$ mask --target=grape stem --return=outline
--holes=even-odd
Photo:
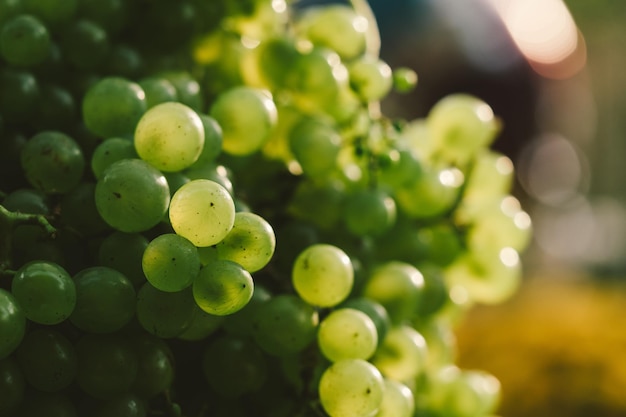
[[[0,205],[0,275],[12,275],[14,271],[10,271],[11,263],[11,247],[12,231],[16,226],[26,224],[38,225],[42,227],[49,236],[54,236],[57,230],[50,223],[46,217],[42,215],[8,211],[4,206]]]

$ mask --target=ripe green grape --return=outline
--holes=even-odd
[[[95,398],[102,399],[110,399],[125,393],[129,391],[138,373],[138,364],[136,355],[127,339],[118,333],[104,335],[86,334],[81,337],[75,345],[78,362],[78,370],[76,379],[79,387],[86,393]]]
[[[390,261],[375,268],[366,282],[363,291],[363,295],[368,298],[378,302],[385,307],[391,319],[395,323],[399,323],[411,317],[414,311],[416,305],[420,300],[421,293],[424,286],[424,278],[420,271],[412,265],[404,262],[396,261]]]
[[[0,31],[0,52],[2,56],[9,64],[21,67],[31,67],[43,61],[48,56],[50,45],[50,35],[45,25],[37,18],[31,15],[23,14],[15,17],[5,22]]]
[[[408,386],[400,382],[386,378],[384,380],[384,387],[383,398],[379,409],[375,416],[376,417],[411,417],[414,415],[415,401],[413,393]]]
[[[380,190],[372,189],[360,190],[347,196],[343,215],[348,230],[358,236],[375,236],[380,235],[392,227],[396,219],[397,210],[395,200],[386,193]]]
[[[382,343],[389,329],[392,325],[391,320],[387,311],[383,305],[370,298],[364,297],[351,297],[341,304],[340,307],[358,310],[366,314],[373,322],[376,328],[378,344]]]
[[[320,350],[327,359],[334,362],[344,359],[369,359],[374,353],[377,347],[378,341],[378,337],[375,324],[371,318],[363,312],[352,308],[340,308],[333,311],[320,322],[317,338]]]
[[[165,78],[153,77],[147,77],[138,81],[139,86],[144,90],[146,102],[146,108],[149,109],[159,104],[167,102],[176,102],[178,97],[176,89],[172,83]]]
[[[85,125],[93,134],[106,138],[120,136],[130,137],[134,133],[137,123],[146,110],[145,92],[137,83],[118,77],[107,77],[101,79],[88,89],[83,99],[82,106],[82,114]]]
[[[402,94],[408,93],[412,91],[416,86],[418,81],[418,77],[416,73],[413,69],[406,67],[398,67],[393,70],[393,82],[394,90]]]
[[[23,310],[26,317],[33,322],[50,325],[61,323],[70,316],[76,306],[77,294],[75,283],[65,269],[59,265],[51,262],[39,261],[33,261],[20,267],[13,278],[11,290]]]
[[[121,329],[134,317],[136,301],[136,294],[132,284],[123,274],[113,269],[102,266],[94,266],[79,271],[74,277],[74,282],[76,286],[76,305],[70,317],[70,321],[77,327],[85,332],[98,333],[110,333]]]
[[[215,181],[199,179],[191,181],[178,189],[172,198],[169,209],[169,218],[175,232],[191,241],[195,245],[201,247],[214,245],[223,240],[233,227],[235,216],[235,208],[233,199],[227,190]]]
[[[201,152],[197,160],[193,165],[201,165],[215,162],[216,158],[221,154],[223,139],[222,129],[216,120],[212,117],[205,114],[199,114],[200,119],[201,119],[204,132],[204,144]]]
[[[112,163],[125,159],[139,158],[132,141],[125,138],[115,137],[104,139],[95,149],[91,158],[91,168],[96,179],[100,179],[103,175],[103,173]]]
[[[311,306],[295,295],[287,294],[280,294],[262,303],[257,310],[253,326],[253,336],[257,344],[266,352],[272,355],[280,356],[301,351],[311,344],[315,340],[319,319],[318,312]]]
[[[428,349],[424,338],[419,332],[409,325],[402,324],[391,328],[380,346],[371,361],[380,371],[385,377],[399,381],[408,383],[415,378],[426,369]]]
[[[9,356],[20,344],[25,334],[26,328],[26,317],[22,308],[14,296],[9,292],[0,287],[0,359]]]
[[[388,64],[380,59],[372,57],[371,55],[366,55],[350,63],[349,68],[350,84],[363,100],[367,102],[379,100],[384,97],[390,92],[393,85],[393,73]]]
[[[221,259],[229,260],[237,263],[250,272],[258,271],[267,265],[271,259],[276,247],[276,238],[273,229],[269,223],[260,216],[253,213],[245,212],[236,212],[233,227],[221,242],[216,245],[217,257]]]
[[[46,328],[40,328],[29,331],[16,352],[18,362],[26,380],[32,387],[45,392],[57,392],[69,386],[75,379],[77,372],[77,359],[75,350],[71,341],[58,331]]]
[[[186,289],[176,292],[166,292],[158,290],[147,281],[137,292],[137,302],[136,317],[142,327],[148,332],[161,338],[173,338],[182,334],[191,324],[197,307],[190,286]]]
[[[162,291],[171,292],[179,291],[190,286],[199,273],[201,265],[199,255],[195,246],[188,240],[181,236],[171,233],[167,233],[159,236],[152,240],[145,249],[142,259],[142,268],[147,280],[156,288]]]
[[[323,407],[330,417],[350,417],[374,415],[382,403],[384,390],[384,383],[382,375],[374,365],[362,359],[344,359],[334,363],[323,372],[319,384],[319,396]]]
[[[0,358],[0,415],[12,415],[23,401],[25,389],[25,382],[24,377],[16,360],[13,356]]]
[[[271,96],[265,91],[248,87],[236,87],[221,94],[212,105],[210,111],[210,116],[214,118],[221,127],[223,132],[223,150],[229,154],[238,155],[248,155],[260,150],[269,137],[277,121],[277,109]]]
[[[52,131],[42,131],[33,136],[21,150],[21,163],[26,177],[31,185],[47,193],[66,193],[79,183],[83,174],[85,163],[83,152],[75,140],[62,132]]]
[[[314,118],[303,118],[294,124],[289,133],[289,148],[294,157],[300,165],[304,174],[314,178],[318,178],[328,176],[332,172],[336,165],[340,149],[342,138],[332,126],[322,120]]]
[[[112,164],[105,170],[96,185],[95,201],[99,213],[106,222],[117,230],[125,232],[139,232],[147,230],[158,224],[165,217],[170,199],[170,195],[168,183],[162,173],[144,161],[137,159],[123,159]]]
[[[149,109],[140,119],[135,130],[134,142],[137,153],[141,158],[162,171],[173,172],[180,171],[192,165],[198,159],[204,145],[204,128],[201,119],[197,113],[189,107],[177,102],[165,102],[157,105]]]
[[[221,316],[232,314],[240,310],[248,303],[252,296],[254,289],[254,284],[250,273],[237,263],[227,260],[217,260],[207,264],[202,268],[192,284],[194,299],[200,308],[210,314]]]

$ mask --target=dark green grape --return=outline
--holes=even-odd
[[[10,19],[18,14],[23,11],[23,0],[0,0],[0,26],[2,26],[6,20]]]
[[[114,44],[107,57],[106,72],[112,75],[133,79],[142,73],[144,65],[143,59],[139,51],[131,46],[123,44]]]
[[[69,319],[76,327],[86,332],[97,333],[108,333],[116,331],[122,328],[135,316],[136,294],[132,283],[121,273],[113,269],[102,266],[95,266],[84,269],[73,276],[76,287],[76,306]]]
[[[265,381],[267,372],[267,364],[263,353],[251,339],[230,335],[226,335],[218,338],[209,343],[204,352],[202,362],[202,368],[205,376],[209,383],[210,387],[224,397],[236,398],[247,392],[259,389]]]
[[[81,149],[74,139],[63,133],[55,131],[43,131],[32,137],[25,145],[21,153],[21,163],[28,181],[36,188],[48,193],[66,193],[79,183],[83,174],[85,162]]]
[[[75,67],[81,70],[89,70],[94,69],[104,61],[108,54],[110,49],[110,44],[108,36],[105,30],[94,22],[85,19],[81,19],[72,22],[64,28],[60,41],[60,45],[64,56]]]
[[[254,284],[250,273],[237,263],[227,260],[215,260],[202,268],[192,284],[193,296],[197,304],[201,309],[210,314],[222,316],[232,314],[240,310],[248,303],[252,296],[254,289]]]
[[[100,265],[112,268],[119,271],[127,277],[133,284],[136,287],[143,285],[146,281],[142,268],[142,257],[145,250],[149,243],[147,238],[141,234],[137,233],[128,233],[116,231],[110,234],[103,239],[98,250],[97,258]]]
[[[76,285],[66,270],[58,264],[42,261],[33,261],[23,266],[18,270],[13,278],[11,290],[21,306],[26,317],[30,320],[38,323],[51,325],[60,323],[69,317],[75,308],[77,297]]]
[[[110,230],[110,226],[104,222],[97,210],[95,203],[95,183],[83,181],[62,197],[60,204],[60,213],[62,222],[74,231],[82,236],[94,236],[106,231]]]
[[[88,129],[97,135],[105,138],[119,136],[131,136],[134,132],[137,123],[146,110],[146,104],[145,93],[139,84],[120,77],[106,77],[99,80],[87,90],[82,103],[82,114],[84,122]]]
[[[16,352],[17,359],[25,378],[32,387],[45,392],[57,392],[67,387],[74,381],[77,371],[77,359],[74,347],[70,341],[58,331],[46,328],[40,328],[29,331]]]
[[[419,228],[416,232],[418,240],[420,244],[420,250],[416,253],[419,258],[442,267],[449,265],[463,250],[462,238],[459,231],[451,224],[447,222],[441,222],[439,223]]]
[[[202,95],[202,90],[198,81],[189,73],[185,71],[170,71],[160,74],[160,75],[172,84],[175,88],[177,101],[191,108],[197,112],[203,112],[205,106],[204,99]]]
[[[223,138],[222,137],[222,129],[215,119],[210,116],[203,114],[199,114],[204,130],[204,144],[200,155],[195,163],[191,167],[214,163],[217,157],[221,154]]]
[[[146,402],[135,394],[125,394],[114,398],[94,403],[89,407],[89,415],[93,417],[147,417],[147,406]]]
[[[396,220],[396,207],[395,200],[383,191],[372,189],[358,191],[350,195],[346,199],[346,203],[344,209],[344,217],[347,229],[358,236],[374,236],[381,235],[392,227]]]
[[[119,334],[96,335],[92,334],[85,334],[76,344],[76,350],[78,361],[77,383],[84,392],[95,398],[104,399],[109,399],[129,392],[138,372],[138,364],[136,355],[129,342]]]
[[[119,137],[114,137],[106,139],[97,146],[92,155],[91,162],[91,169],[97,179],[101,178],[105,169],[113,163],[123,159],[129,159],[138,158],[137,152],[136,152],[132,141],[128,139]]]
[[[226,316],[222,327],[228,333],[240,336],[248,336],[252,335],[254,323],[258,313],[260,306],[271,298],[271,294],[267,289],[262,286],[257,285],[249,302],[240,310],[230,315]]]
[[[174,356],[169,347],[163,340],[151,334],[145,333],[140,333],[130,337],[131,347],[136,354],[138,365],[137,375],[132,386],[132,391],[143,398],[149,399],[162,392],[170,388],[174,378],[175,370]]]
[[[75,14],[79,0],[22,0],[26,11],[36,16],[44,22],[54,28],[58,27],[61,24],[68,22]]]
[[[340,149],[342,139],[338,132],[329,124],[319,119],[313,118],[304,118],[293,126],[289,134],[289,146],[292,153],[300,165],[304,174],[316,179],[327,177],[331,174],[335,167]]]
[[[50,211],[46,194],[39,190],[33,189],[17,189],[6,196],[2,201],[2,206],[10,211],[33,214],[49,215]]]
[[[60,393],[49,393],[33,391],[32,390],[27,392],[26,396],[19,409],[18,417],[40,417],[44,415],[47,417],[78,417],[78,413],[76,408],[73,403],[67,395]]]
[[[197,308],[193,316],[189,325],[177,338],[188,341],[195,341],[202,340],[206,338],[219,330],[224,322],[225,318],[231,316],[219,316],[210,314],[199,308]]]
[[[190,326],[197,308],[190,288],[177,292],[165,292],[157,289],[147,282],[139,290],[137,296],[137,318],[141,326],[148,332],[161,338],[171,338],[179,336]]]
[[[126,25],[130,7],[130,3],[122,0],[78,0],[78,14],[82,17],[94,22],[112,34],[117,34]]]
[[[0,90],[2,93],[0,96],[0,110],[6,122],[24,122],[28,120],[32,117],[32,109],[37,107],[40,91],[39,83],[32,73],[21,70],[6,68],[0,72]]]
[[[142,78],[138,83],[145,93],[146,103],[147,109],[151,108],[158,104],[171,101],[177,101],[178,97],[176,89],[172,83],[164,78],[154,77]]]
[[[26,317],[22,308],[14,296],[9,292],[0,287],[0,358],[5,358],[13,352],[20,344],[25,334],[26,328]]]
[[[46,27],[38,18],[30,15],[23,14],[15,17],[4,23],[0,30],[0,51],[3,58],[10,64],[19,67],[31,67],[43,61],[47,56],[49,52],[50,42],[50,36]]]
[[[16,360],[13,356],[11,356],[0,359],[0,416],[12,416],[22,401],[25,389],[25,381],[22,373]]]
[[[36,121],[37,126],[43,130],[59,130],[68,131],[74,122],[78,113],[75,101],[70,92],[66,89],[57,85],[49,84],[41,86],[38,117]]]

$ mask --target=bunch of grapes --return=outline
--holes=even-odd
[[[453,327],[468,305],[503,301],[515,291],[520,280],[519,254],[529,242],[531,220],[511,192],[513,169],[510,159],[488,148],[499,132],[499,122],[486,102],[463,93],[445,97],[423,118],[410,121],[393,119],[381,113],[380,101],[391,91],[406,92],[416,84],[416,74],[407,68],[392,69],[379,58],[376,29],[365,3],[309,5],[281,0],[0,0],[0,416],[98,417],[195,416],[322,417],[487,417],[496,411],[501,388],[496,378],[483,371],[456,367]]]

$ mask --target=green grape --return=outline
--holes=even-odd
[[[129,159],[138,158],[138,155],[133,144],[133,142],[125,138],[115,137],[114,137],[103,140],[95,149],[91,158],[91,169],[96,179],[100,179],[103,175],[105,169],[115,162],[124,159]]]
[[[461,252],[463,248],[461,233],[450,222],[438,222],[418,229],[416,235],[420,247],[417,256],[422,259],[434,264],[444,267],[452,262]]]
[[[95,69],[105,61],[110,49],[110,40],[105,30],[97,24],[87,19],[81,19],[70,22],[64,29],[60,41],[60,45],[67,62],[79,70],[90,70]],[[102,136],[114,136],[120,134],[115,132],[110,134],[102,134]]]
[[[396,191],[396,201],[400,209],[410,216],[416,218],[429,218],[441,215],[452,208],[458,197],[462,186],[464,182],[464,177],[461,171],[455,168],[447,168],[441,169],[432,168],[428,169],[424,169],[421,175],[412,181]]]
[[[159,236],[152,240],[145,249],[142,260],[142,268],[147,280],[156,288],[162,291],[171,292],[179,291],[190,286],[200,271],[201,264],[198,252],[195,246],[188,240],[181,236],[171,233],[167,233]]]
[[[420,266],[420,271],[424,279],[424,284],[419,302],[415,306],[415,311],[418,318],[426,320],[431,316],[435,314],[443,308],[449,300],[449,295],[448,288],[444,279],[442,271],[439,267],[431,264]]]
[[[2,206],[9,211],[33,214],[49,215],[50,209],[48,203],[46,193],[36,189],[24,188],[22,189],[18,189],[6,195],[2,201]]]
[[[240,336],[250,336],[253,332],[253,325],[261,305],[271,298],[271,294],[264,286],[256,285],[252,296],[249,302],[240,310],[230,315],[224,317],[222,327],[227,333]]]
[[[98,333],[110,333],[121,329],[134,317],[136,301],[136,294],[132,284],[123,274],[113,269],[102,266],[94,266],[79,271],[74,277],[74,282],[76,286],[76,305],[70,317],[70,321],[77,327],[85,332]]]
[[[95,417],[147,417],[147,405],[145,401],[136,395],[131,393],[127,393],[120,396],[95,403],[89,410],[89,415]]]
[[[138,363],[136,355],[127,339],[118,334],[97,335],[93,334],[84,334],[75,345],[78,362],[78,370],[76,378],[79,387],[86,393],[95,398],[102,399],[109,399],[129,392],[138,373]]]
[[[411,417],[414,415],[415,401],[413,393],[408,386],[400,382],[386,378],[384,380],[384,387],[383,398],[379,409],[375,416],[376,417]]]
[[[378,302],[385,307],[393,323],[399,323],[411,317],[414,311],[416,305],[420,300],[424,285],[424,278],[420,271],[412,265],[404,262],[396,261],[390,261],[379,266],[373,270],[365,285],[363,292],[364,296]]]
[[[394,90],[401,94],[405,94],[413,91],[416,86],[418,81],[418,77],[416,73],[413,69],[406,67],[401,67],[393,69],[393,84]]]
[[[463,204],[480,205],[482,202],[489,201],[494,197],[508,194],[513,185],[514,177],[514,168],[513,163],[510,158],[498,152],[489,149],[485,149],[477,154],[474,160],[466,181],[463,200]]]
[[[216,159],[220,154],[222,150],[222,144],[223,140],[222,135],[222,129],[215,119],[213,117],[203,114],[199,114],[204,131],[204,144],[201,152],[196,162],[191,167],[214,163]]]
[[[204,351],[202,358],[202,370],[211,388],[224,397],[231,398],[237,398],[248,392],[258,390],[266,380],[267,364],[263,353],[252,340],[234,335],[224,335],[210,342]]]
[[[120,272],[125,276],[137,287],[145,283],[146,279],[143,273],[142,266],[142,260],[143,254],[149,243],[146,237],[138,233],[126,233],[117,231],[108,235],[102,240],[98,249],[97,260],[100,265],[114,269]]]
[[[288,207],[288,212],[297,219],[309,222],[321,229],[330,230],[338,224],[341,218],[342,208],[345,196],[343,185],[337,182],[330,182],[318,183],[311,181],[302,181],[296,186],[291,200]]]
[[[381,345],[376,352],[371,361],[380,371],[385,377],[402,382],[409,382],[415,378],[426,369],[428,351],[425,339],[419,332],[409,325],[403,324],[391,328],[387,334]]]
[[[197,163],[183,172],[191,180],[200,180],[198,179],[210,180],[217,183],[226,189],[231,196],[234,196],[234,187],[228,172],[224,165],[220,165],[215,162],[210,162],[201,164]]]
[[[379,100],[388,95],[393,86],[393,73],[389,65],[380,59],[370,55],[366,55],[350,63],[348,67],[351,87],[355,90],[362,99],[367,102]]]
[[[307,248],[297,257],[292,269],[292,281],[295,289],[299,296],[312,305],[323,307],[333,307],[348,297],[352,289],[354,281],[354,268],[348,255],[339,248],[328,244],[316,244]]]
[[[20,407],[18,417],[39,417],[43,415],[50,417],[78,417],[78,413],[73,403],[70,399],[68,395],[60,393],[52,393],[36,392],[28,391],[26,396]]]
[[[67,319],[73,311],[77,302],[77,290],[74,282],[66,270],[58,264],[44,261],[32,261],[19,268],[13,278],[11,289],[13,294],[22,308],[26,317],[33,322],[50,325],[60,323]]]
[[[0,26],[2,26],[6,20],[8,20],[23,11],[23,0],[0,0]]]
[[[134,79],[143,72],[144,61],[139,51],[133,47],[125,44],[114,44],[111,48],[110,52],[108,53],[105,72],[115,76],[130,78]]]
[[[423,171],[422,163],[415,153],[406,149],[391,150],[385,160],[379,162],[378,180],[384,185],[392,189],[400,188],[411,183],[421,176]]]
[[[95,183],[91,182],[81,182],[78,186],[74,187],[71,191],[64,195],[60,204],[60,209],[61,219],[65,225],[75,231],[79,231],[82,236],[93,236],[109,230],[111,228],[103,221],[98,212],[95,203]]]
[[[29,331],[16,352],[16,357],[26,380],[32,387],[45,392],[58,392],[69,386],[75,379],[77,372],[77,357],[73,344],[62,334],[55,330],[44,328],[40,328]]]
[[[143,398],[149,399],[170,388],[174,379],[175,369],[174,357],[171,350],[165,341],[149,333],[137,333],[130,337],[130,346],[136,355],[138,367],[137,368],[137,374],[132,385],[132,391]]]
[[[141,326],[148,332],[161,338],[173,338],[182,334],[191,324],[197,308],[191,288],[186,289],[178,292],[167,292],[161,291],[152,286],[150,283],[146,282],[139,290],[137,294],[137,308],[136,312],[137,318]]]
[[[197,308],[188,327],[180,334],[176,337],[182,340],[189,341],[198,341],[206,338],[219,330],[224,322],[225,317],[231,317],[229,316],[219,316],[210,314],[199,308]]]
[[[204,144],[204,130],[201,119],[196,112],[189,107],[177,102],[165,102],[157,105],[149,109],[140,119],[135,130],[134,142],[137,153],[141,158],[162,171],[174,172],[182,170],[190,166],[198,159]]]
[[[0,96],[0,110],[5,122],[24,122],[28,120],[32,117],[32,109],[37,107],[38,102],[40,95],[40,87],[38,81],[32,73],[15,69],[4,68],[0,73],[0,89],[3,93]]]
[[[26,317],[22,308],[15,297],[9,292],[0,287],[0,358],[5,358],[13,352],[20,344],[25,334],[26,328]]]
[[[5,61],[12,65],[20,67],[32,67],[42,62],[48,56],[50,45],[50,36],[47,28],[39,19],[31,15],[23,14],[12,18],[3,24],[0,30],[0,52]]]
[[[209,246],[219,243],[232,229],[235,218],[235,208],[233,199],[227,190],[215,181],[199,179],[189,182],[178,189],[172,198],[169,209],[169,218],[175,232],[191,241],[194,245],[200,247]]]
[[[363,312],[352,308],[340,308],[333,311],[320,322],[319,330],[317,336],[318,343],[320,350],[325,357],[331,361],[335,362],[343,359],[369,359],[374,353],[377,347],[378,341],[378,337],[375,324],[371,318]]]
[[[426,341],[428,352],[426,360],[426,371],[429,375],[435,371],[454,362],[457,357],[458,349],[456,335],[445,318],[441,315],[432,318],[431,320],[414,323],[416,328]]]
[[[330,417],[351,417],[375,415],[383,400],[384,382],[382,375],[371,363],[361,359],[344,359],[334,363],[323,372],[319,384],[319,395],[322,406]]]
[[[55,131],[42,131],[33,136],[25,145],[21,152],[21,162],[26,178],[36,188],[48,193],[66,193],[79,183],[83,174],[85,162],[81,149],[75,140],[63,133]]]
[[[253,336],[257,344],[267,353],[278,356],[300,352],[312,343],[315,339],[319,321],[319,317],[317,311],[298,297],[290,294],[280,294],[264,302],[259,307],[253,325]]]
[[[201,88],[199,83],[189,72],[183,71],[171,71],[159,74],[175,87],[177,97],[177,101],[191,108],[196,112],[201,113],[205,106]],[[170,15],[165,18],[171,21],[174,17]],[[171,37],[173,33],[167,33],[167,37]],[[182,7],[185,3],[181,3]]]
[[[169,187],[170,193],[171,198],[177,190],[183,185],[189,182],[190,178],[185,173],[181,172],[164,172],[163,174],[167,181]],[[168,218],[163,220],[169,220]]]
[[[304,174],[314,178],[318,178],[328,176],[336,166],[341,144],[341,137],[337,131],[327,123],[317,118],[303,118],[295,123],[289,134],[289,148],[294,157],[298,162]]]
[[[24,377],[16,360],[13,356],[0,358],[0,415],[4,416],[8,416],[12,415],[21,403],[24,397],[25,387],[25,382]]]
[[[248,303],[252,296],[254,289],[254,284],[250,273],[237,263],[227,260],[217,260],[209,263],[200,270],[192,285],[194,298],[197,304],[201,309],[210,314],[221,316],[232,314],[240,310]]]
[[[481,100],[471,95],[458,93],[449,95],[439,100],[431,109],[426,120],[429,131],[438,149],[452,160],[462,163],[467,161],[481,149],[487,146],[494,140],[499,128],[499,124],[490,106]]]
[[[232,261],[238,263],[245,269],[250,272],[255,272],[266,266],[272,258],[276,245],[276,240],[273,228],[265,219],[253,213],[245,212],[236,212],[232,229],[216,247],[218,258]]]
[[[41,89],[36,123],[40,130],[66,130],[70,128],[75,121],[77,114],[76,102],[69,91],[61,86],[50,84],[43,84]]]
[[[95,193],[95,200],[98,211],[104,220],[115,229],[125,232],[139,232],[147,230],[158,224],[165,217],[170,199],[170,195],[168,183],[162,173],[144,161],[137,159],[124,159],[111,164],[103,173],[101,178],[97,181]]]
[[[52,27],[56,28],[61,24],[68,22],[76,13],[79,1],[77,0],[23,0],[24,8],[27,12],[33,14]]]
[[[367,19],[359,14],[350,6],[342,4],[334,4],[307,8],[297,22],[297,27],[300,33],[317,45],[323,46],[333,50],[339,54],[343,60],[351,60],[365,52],[368,23]]]
[[[178,101],[177,92],[173,84],[165,78],[155,77],[148,77],[140,80],[138,83],[145,93],[146,108],[149,109],[161,103]]]
[[[117,34],[121,30],[129,23],[128,17],[129,7],[129,3],[118,0],[78,0],[78,14],[83,17],[91,21],[96,23],[107,31],[113,34]]]
[[[223,140],[223,150],[230,154],[243,156],[251,154],[261,149],[269,137],[277,121],[277,108],[271,96],[266,91],[243,86],[232,88],[219,95],[212,105],[209,113],[222,128]]]
[[[87,90],[82,103],[82,114],[85,125],[94,134],[102,137],[131,136],[134,132],[137,124],[146,110],[146,104],[145,93],[139,84],[120,77],[106,77],[99,80]]]
[[[374,236],[381,235],[392,227],[396,219],[396,205],[394,199],[384,192],[376,189],[360,190],[347,196],[343,214],[345,219],[346,226],[350,232],[358,236]]]
[[[373,322],[376,328],[377,338],[378,344],[382,343],[388,331],[392,324],[386,309],[379,303],[369,298],[363,297],[351,297],[339,306],[345,308],[358,310],[366,314]]]
[[[263,40],[257,47],[249,51],[242,61],[241,70],[246,84],[262,88],[267,88],[271,90],[276,90],[285,86],[290,69],[294,63],[298,55],[296,44],[291,38],[282,36]]]

